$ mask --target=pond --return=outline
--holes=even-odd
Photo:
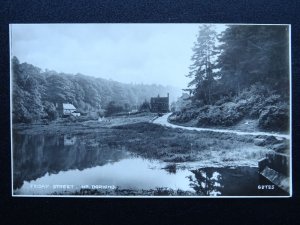
[[[263,194],[257,189],[260,179],[256,167],[236,167],[216,168],[212,167],[204,168],[197,167],[195,163],[169,163],[151,159],[143,158],[122,146],[113,146],[106,143],[99,143],[92,139],[88,139],[84,136],[54,135],[26,135],[14,134],[13,157],[13,183],[14,195],[70,195],[74,194],[119,195],[188,195],[211,196],[255,196]]]

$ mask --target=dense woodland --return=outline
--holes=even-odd
[[[289,32],[288,26],[266,26],[244,25],[229,25],[221,34],[217,34],[215,27],[212,25],[204,25],[199,27],[199,34],[193,48],[192,63],[188,77],[192,79],[187,90],[191,97],[192,103],[178,111],[174,120],[178,122],[186,122],[192,120],[197,120],[199,126],[209,126],[213,125],[228,126],[232,125],[247,117],[259,120],[259,127],[268,130],[287,130],[289,122]]]
[[[20,63],[17,57],[13,57],[12,62],[13,80],[12,84],[13,96],[13,122],[34,122],[42,119],[49,120],[55,120],[58,116],[56,104],[63,103],[71,103],[77,108],[79,112],[86,113],[90,115],[102,116],[106,113],[110,114],[115,112],[127,112],[140,107],[145,101],[149,101],[150,98],[157,95],[166,96],[169,91],[171,97],[175,98],[180,93],[179,89],[170,86],[137,84],[126,84],[115,81],[92,77],[79,74],[74,75],[70,74],[59,73],[47,70],[45,71],[37,67],[27,63]]]

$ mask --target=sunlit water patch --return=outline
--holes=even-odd
[[[179,170],[175,173],[170,173],[162,168],[163,164],[161,162],[154,160],[147,160],[140,158],[128,158],[121,161],[86,169],[81,171],[76,169],[77,170],[62,171],[57,174],[46,175],[33,181],[23,183],[25,184],[15,192],[18,194],[50,194],[56,192],[63,192],[61,191],[71,192],[87,186],[87,185],[91,188],[115,188],[117,187],[123,189],[144,189],[144,190],[162,187],[187,191],[194,191],[190,184],[188,177],[190,176],[194,177],[193,173],[188,170]]]

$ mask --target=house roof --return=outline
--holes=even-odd
[[[74,106],[74,105],[67,103],[63,103],[63,109],[77,110],[76,109]]]
[[[167,98],[169,97],[153,97],[155,98],[151,98],[150,102],[151,100],[151,103],[163,103],[161,102],[166,103],[167,103],[169,99]]]

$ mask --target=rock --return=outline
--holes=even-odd
[[[255,138],[254,140],[254,144],[258,146],[264,146],[278,144],[278,142],[281,142],[274,137],[275,136],[269,136],[266,138]]]
[[[274,136],[268,136],[265,140],[264,145],[271,145],[275,144],[279,142]]]
[[[259,138],[255,138],[254,140],[254,144],[258,146],[264,146],[265,139]]]
[[[285,143],[281,143],[273,145],[272,149],[277,152],[284,152],[288,147],[289,146]]]
[[[268,167],[266,167],[260,174],[271,182],[278,187],[288,193],[289,193],[289,177],[286,176]]]

